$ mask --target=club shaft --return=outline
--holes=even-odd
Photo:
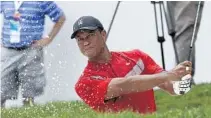
[[[111,29],[115,18],[119,7],[121,1],[118,1],[116,7],[116,8],[111,21],[109,27],[107,34],[107,39],[110,33],[110,31]]]
[[[201,6],[201,1],[199,1],[196,15],[194,26],[191,40],[190,49],[188,58],[189,62],[191,60],[191,56],[193,48],[193,46],[195,41],[196,35],[195,37],[196,33],[196,29],[198,22],[199,13]]]

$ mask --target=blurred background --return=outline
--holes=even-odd
[[[106,30],[107,30],[111,21],[117,2],[113,1],[101,2],[102,1],[89,2],[60,1],[56,2],[63,10],[66,16],[66,21],[62,29],[51,44],[47,47],[45,47],[45,65],[46,69],[47,85],[45,89],[45,93],[41,97],[36,98],[35,102],[39,104],[43,104],[47,102],[54,101],[63,101],[80,100],[74,90],[74,86],[87,62],[87,58],[83,56],[80,52],[78,48],[75,40],[71,40],[70,37],[72,30],[73,23],[81,16],[86,15],[91,15],[98,18],[103,24]],[[139,49],[147,53],[162,67],[162,63],[160,45],[157,41],[153,4],[147,1],[127,2],[121,2],[121,3],[109,36],[107,43],[110,50],[124,51],[132,49]],[[211,30],[211,16],[208,11],[211,11],[211,2],[205,2],[201,24],[198,35],[198,38],[196,42],[196,67],[195,82],[198,84],[207,82],[211,82],[210,68],[211,64],[211,56],[210,52],[211,48],[211,35],[209,34]],[[175,65],[175,60],[173,48],[172,41],[171,37],[167,34],[167,26],[164,27],[165,33],[164,52],[166,68],[168,70],[172,69]],[[8,101],[5,107],[18,106],[22,105],[21,101],[21,97],[19,94],[19,99],[14,101]],[[48,17],[46,21],[45,31],[47,35],[53,24]],[[2,27],[2,15],[1,18],[0,26]]]

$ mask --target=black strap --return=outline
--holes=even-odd
[[[6,48],[15,50],[20,51],[24,50],[30,47],[26,46],[22,46],[24,47],[4,47]]]
[[[115,103],[117,100],[118,99],[121,97],[116,97],[106,100],[103,101],[106,103],[111,101]]]

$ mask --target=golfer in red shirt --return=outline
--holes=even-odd
[[[106,32],[103,26],[99,20],[91,16],[81,16],[75,23],[73,27],[73,33],[70,38],[75,38],[82,54],[88,57],[88,63],[78,81],[75,86],[75,90],[82,100],[92,108],[97,111],[102,112],[119,112],[125,110],[131,110],[135,112],[144,113],[151,113],[156,111],[156,106],[154,96],[153,87],[157,86],[171,94],[175,94],[173,88],[172,81],[179,81],[184,76],[191,73],[192,68],[191,62],[187,61],[181,63],[174,68],[170,71],[165,71],[158,65],[155,62],[150,56],[140,50],[136,49],[129,51],[121,52],[117,52],[109,51],[106,44]],[[189,67],[189,70],[186,70],[186,67]]]

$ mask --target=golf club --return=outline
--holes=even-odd
[[[193,77],[189,74],[185,76],[182,78],[182,81],[176,82],[174,85],[175,91],[176,93],[181,95],[187,93],[191,88],[192,83],[191,81],[191,77]],[[193,46],[195,41],[196,35],[195,37],[196,31],[196,27],[198,22],[198,18],[201,6],[201,1],[199,1],[196,15],[195,20],[194,27],[191,40],[190,49],[188,57],[188,61],[192,60],[191,59],[191,56],[193,48]],[[186,70],[189,70],[188,66],[187,68],[186,66]],[[178,91],[177,89],[178,87]]]
[[[111,21],[109,27],[107,34],[107,39],[108,37],[113,24],[115,18],[119,7],[121,1],[118,1],[116,7]]]

